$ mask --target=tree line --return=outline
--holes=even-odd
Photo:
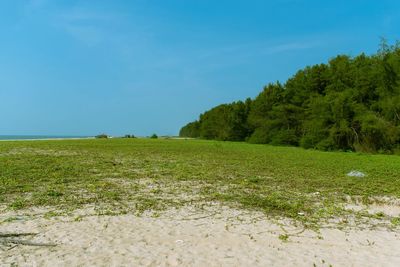
[[[298,146],[323,150],[335,150],[391,153],[400,148],[400,46],[398,42],[394,45],[389,45],[386,41],[382,41],[378,52],[369,56],[363,53],[355,57],[344,55],[339,55],[331,59],[328,63],[309,66],[299,71],[283,84],[279,82],[268,84],[256,98],[217,106],[200,115],[199,119],[184,126],[180,131],[180,136],[208,139],[231,141],[244,141],[255,143]]]

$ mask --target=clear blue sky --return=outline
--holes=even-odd
[[[0,134],[92,135],[103,132],[115,135],[130,133],[138,135],[161,134],[177,134],[182,125],[197,118],[199,114],[215,105],[256,96],[265,84],[279,80],[284,81],[297,70],[307,65],[325,62],[337,54],[357,55],[361,52],[374,53],[377,49],[381,35],[391,41],[400,39],[400,1],[370,0],[270,0],[99,0],[85,1],[63,0],[12,0],[0,2]]]

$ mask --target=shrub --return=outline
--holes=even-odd
[[[263,128],[257,128],[253,133],[247,140],[250,143],[258,144],[262,144],[269,143],[271,139],[268,133],[268,130]]]

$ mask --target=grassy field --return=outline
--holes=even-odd
[[[344,216],[348,213],[342,205],[350,199],[360,199],[367,203],[373,198],[385,196],[400,198],[400,157],[396,156],[347,153],[322,152],[290,147],[278,147],[240,143],[194,140],[152,139],[106,139],[102,140],[15,141],[0,142],[0,205],[9,209],[20,209],[36,206],[54,207],[58,210],[72,210],[90,204],[96,205],[102,212],[115,213],[161,209],[166,207],[211,202],[221,202],[233,206],[264,211],[272,216],[290,217],[304,222],[313,223],[339,216]],[[353,170],[358,170],[367,174],[365,178],[349,177],[345,174]],[[395,222],[399,222],[399,218],[388,218]],[[356,216],[370,216],[364,213]]]

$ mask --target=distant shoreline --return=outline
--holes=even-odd
[[[11,141],[45,141],[66,140],[81,140],[92,139],[96,139],[96,137],[95,136],[81,137],[42,137],[34,138],[34,136],[31,137],[33,138],[26,137],[28,138],[15,138],[3,139],[1,135],[0,138],[0,142]],[[186,137],[170,136],[161,136],[157,139],[162,139],[183,140],[193,140],[197,138],[194,138]],[[106,138],[109,139],[119,139],[119,138],[123,139],[125,137],[119,136],[114,136]],[[149,137],[143,137],[137,136],[136,139],[139,138],[143,138],[145,139]]]
[[[95,137],[51,137],[45,138],[47,137],[39,138],[18,138],[2,139],[0,135],[0,142],[9,141],[42,141],[61,140],[71,140],[90,139],[95,139]]]

